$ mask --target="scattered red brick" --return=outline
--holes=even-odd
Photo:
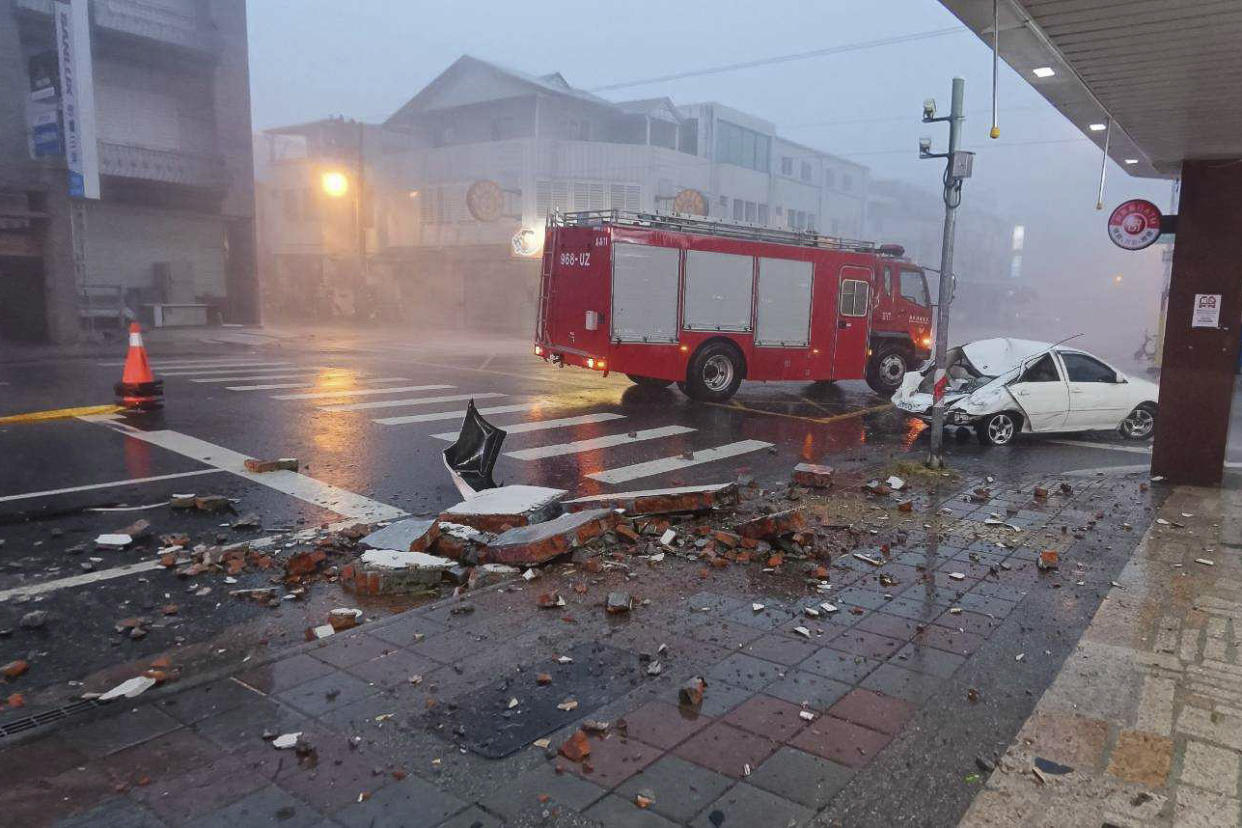
[[[1059,555],[1057,551],[1053,550],[1045,550],[1040,552],[1039,559],[1037,565],[1040,570],[1049,570],[1058,568],[1059,564]]]
[[[830,488],[833,483],[834,468],[828,466],[806,463],[801,463],[794,467],[793,476],[793,481],[799,485],[818,489]]]
[[[697,707],[701,704],[703,696],[707,686],[706,680],[699,676],[695,676],[684,683],[679,690],[679,699],[680,703],[691,707]]]
[[[744,537],[753,539],[766,538],[772,538],[793,533],[805,528],[805,520],[801,511],[796,509],[766,515],[762,515],[742,523],[736,527],[738,532]]]
[[[579,728],[559,747],[559,753],[571,762],[580,762],[590,755],[591,748],[586,732]]]
[[[298,471],[299,464],[296,458],[284,458],[264,460],[252,458],[247,458],[244,462],[245,468],[252,473],[264,473],[281,470],[294,471]]]

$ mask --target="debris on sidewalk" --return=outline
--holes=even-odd
[[[158,683],[155,678],[146,676],[135,676],[117,685],[99,696],[97,700],[105,702],[120,698],[135,698]]]
[[[701,705],[707,686],[706,680],[700,676],[695,676],[686,681],[679,689],[679,703],[689,707],[696,708]]]
[[[441,513],[439,521],[466,525],[478,530],[497,533],[510,529],[535,524],[552,519],[561,513],[560,501],[567,494],[565,490],[534,486],[514,485],[483,490]]]
[[[736,482],[703,486],[691,486],[605,494],[578,498],[561,502],[566,511],[581,511],[585,509],[619,509],[629,516],[700,513],[714,509],[736,505],[738,493]]]
[[[794,483],[810,488],[819,489],[828,489],[832,487],[835,471],[833,467],[803,462],[796,465],[793,470],[792,477]]]
[[[278,750],[283,750],[292,749],[297,746],[302,735],[301,731],[280,734],[271,740],[272,747]]]
[[[580,728],[573,733],[560,747],[558,751],[560,755],[572,762],[581,762],[591,754],[591,745],[586,732]]]
[[[509,529],[487,544],[479,554],[479,562],[528,565],[545,563],[602,534],[612,526],[615,514],[604,508],[564,514],[550,520]],[[488,491],[503,492],[503,488]]]
[[[432,519],[408,518],[391,523],[368,534],[358,541],[359,545],[373,549],[390,549],[423,552],[429,551],[440,535],[440,522]]]
[[[23,615],[19,621],[19,626],[23,629],[33,630],[43,628],[46,624],[48,617],[48,612],[45,610],[34,610]]]
[[[298,458],[287,457],[274,459],[262,459],[248,458],[244,460],[244,465],[247,470],[253,473],[265,473],[283,470],[297,472],[299,468]]]
[[[0,667],[0,673],[6,680],[13,680],[25,674],[29,669],[29,664],[26,660],[18,659],[9,662]]]
[[[111,550],[118,550],[123,549],[132,544],[134,539],[129,534],[111,533],[106,533],[100,535],[95,538],[95,546],[100,549]]]
[[[446,572],[455,565],[453,560],[421,552],[414,552],[395,549],[369,549],[354,562],[342,568],[339,580],[345,589],[368,595],[420,592],[425,592],[428,587],[440,583]]]

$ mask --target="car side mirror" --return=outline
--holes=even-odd
[[[1118,371],[1115,375],[1114,382],[1119,384],[1121,383],[1125,383],[1128,381],[1126,376]]]

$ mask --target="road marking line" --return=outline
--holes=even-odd
[[[64,578],[2,590],[0,590],[0,603],[16,597],[29,597],[70,587],[83,585],[163,568],[159,560],[150,560]]]
[[[463,410],[373,419],[373,422],[383,425],[398,425],[449,420],[464,420],[466,412]],[[534,403],[490,407],[477,409],[479,414],[498,414],[520,412],[528,412]]]
[[[778,417],[803,421],[818,424],[828,424],[894,408],[891,402],[827,417],[811,417],[752,408],[745,406],[738,402],[722,403],[707,402],[703,404],[726,408],[740,412]]]
[[[1047,440],[1046,443],[1073,447],[1088,448],[1143,454],[1151,454],[1151,448],[1147,447],[1118,445],[1106,443],[1087,441],[1065,440]]]
[[[128,486],[201,475],[218,473],[223,470],[216,467],[185,472],[115,481],[56,489],[0,496],[0,502],[6,502],[100,489]]]
[[[506,452],[506,456],[524,460],[533,460],[584,452],[693,432],[694,428],[676,425],[641,430],[628,434],[624,433],[609,435],[561,444],[557,444]]]
[[[300,394],[273,395],[272,399],[283,400],[303,400],[326,399],[344,396],[355,396],[448,389],[455,387],[451,385],[420,385],[418,386],[402,386],[379,389],[362,389],[331,392],[316,392]]]
[[[601,413],[507,425],[500,426],[508,435],[574,426],[591,424],[625,418],[625,415],[607,412]],[[444,432],[431,435],[431,438],[453,442],[459,437],[458,432]]]
[[[214,376],[203,378],[195,378],[189,380],[194,383],[247,382],[265,380],[308,379],[313,379],[319,373],[309,370],[296,373],[281,373],[266,375],[230,376]],[[165,377],[170,375],[164,373]]]
[[[191,369],[217,367],[250,367],[284,365],[290,364],[286,362],[276,362],[259,359],[218,359],[214,360],[176,361],[151,360],[152,367],[165,368],[172,370]],[[98,364],[107,367],[124,367],[125,360],[118,361],[102,362]]]
[[[48,410],[11,415],[0,417],[0,425],[46,421],[60,419],[74,418],[82,416],[114,413],[124,410],[122,406],[110,404],[106,405]]]
[[[590,474],[586,477],[605,483],[619,483],[643,477],[651,476],[692,466],[756,451],[771,447],[772,443],[756,440],[746,440],[725,445],[693,452],[693,459],[687,459],[679,455],[635,464]]]
[[[183,369],[165,370],[155,367],[161,377],[209,376],[240,372],[260,374],[267,374],[300,370],[311,370],[299,368],[292,363],[265,363],[257,365],[233,365],[235,364],[191,369]]]
[[[395,519],[406,515],[405,511],[297,472],[283,470],[261,473],[253,473],[246,469],[244,463],[249,458],[245,455],[191,436],[170,430],[141,431],[115,421],[95,420],[134,439],[141,440],[217,468],[352,519],[365,522]]]
[[[320,406],[320,410],[334,412],[344,412],[440,403],[465,401],[473,399],[491,399],[509,396],[507,394],[495,392],[450,395],[416,398],[412,398]]]
[[[226,386],[225,390],[242,392],[302,388],[313,388],[330,389],[332,384],[331,380],[322,383],[307,382],[263,384],[236,386]],[[359,378],[348,380],[351,385],[355,382],[363,383],[400,382],[407,382],[410,378],[402,377],[380,377],[376,378]],[[350,388],[344,387],[340,390],[349,392]]]

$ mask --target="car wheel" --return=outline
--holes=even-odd
[[[633,383],[641,387],[656,389],[659,388],[666,388],[674,382],[671,380],[648,377],[631,374],[626,374],[627,378]]]
[[[1136,407],[1122,422],[1119,429],[1123,437],[1132,440],[1145,440],[1150,438],[1154,432],[1156,416],[1156,408],[1148,402]]]
[[[900,387],[905,375],[909,370],[910,361],[909,352],[900,345],[892,344],[882,346],[875,351],[867,363],[866,378],[867,384],[879,395],[890,396]]]
[[[688,366],[684,392],[693,399],[712,402],[722,402],[733,396],[742,381],[742,359],[735,347],[725,342],[717,341],[706,344],[695,353]]]
[[[980,443],[987,445],[1007,445],[1013,441],[1020,429],[1020,419],[1015,415],[1008,412],[999,412],[986,418],[976,426],[976,432]]]

